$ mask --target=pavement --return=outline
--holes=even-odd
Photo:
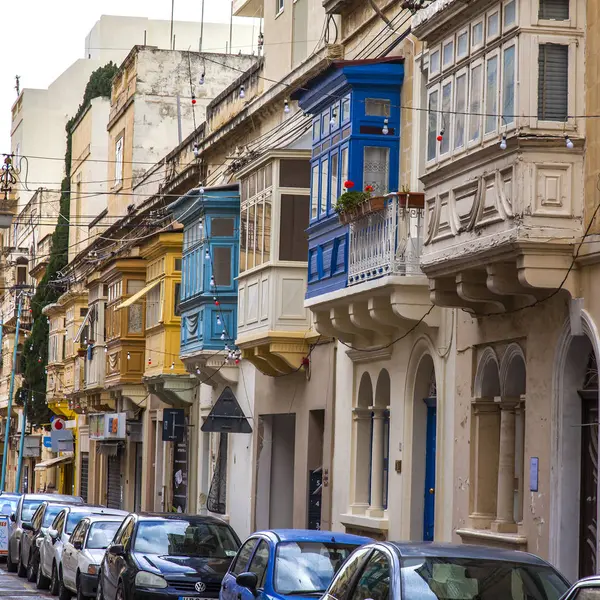
[[[29,583],[25,578],[19,578],[16,574],[8,573],[6,569],[6,562],[4,558],[0,563],[0,600],[46,600],[53,598],[49,593],[37,590],[34,583]]]

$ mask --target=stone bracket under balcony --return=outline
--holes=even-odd
[[[270,331],[265,334],[264,332],[239,338],[236,342],[237,346],[242,350],[242,358],[249,361],[260,371],[269,376],[275,376],[286,375],[300,370],[304,360],[310,354],[310,345],[320,337],[313,331],[309,333],[303,332],[279,331]]]
[[[314,326],[320,334],[339,339],[355,348],[366,349],[386,344],[413,327],[421,320],[428,326],[438,328],[440,321],[440,309],[431,306],[426,276],[416,275],[408,277],[391,275],[356,285],[308,300],[304,303],[314,314]]]
[[[454,265],[452,270],[443,268],[427,269],[431,301],[438,306],[463,309],[475,316],[481,316],[511,312],[525,308],[550,297],[560,288],[576,297],[578,288],[578,269],[573,264],[573,245],[552,246],[540,244],[518,247],[509,255],[505,254],[495,258],[489,255],[486,262],[483,258],[475,263],[471,261],[461,266]]]
[[[233,362],[228,362],[225,354],[212,351],[205,351],[203,352],[180,356],[181,360],[189,373],[195,377],[194,382],[208,385],[215,389],[220,386],[227,386],[238,382],[239,370],[237,365]]]
[[[194,399],[194,378],[180,375],[168,375],[162,374],[157,376],[143,378],[143,382],[148,392],[155,395],[164,403],[177,408],[183,408],[193,403]]]

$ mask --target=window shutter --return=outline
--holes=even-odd
[[[569,0],[540,0],[539,9],[539,18],[547,20],[569,20]]]
[[[545,44],[539,46],[539,56],[538,63],[539,67],[538,86],[538,116],[539,120],[558,121],[566,121],[568,106],[568,46],[555,44]]]

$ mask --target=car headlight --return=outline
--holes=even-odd
[[[136,576],[135,581],[136,586],[151,588],[166,588],[168,584],[164,578],[158,575],[149,572],[143,571],[139,571]]]
[[[99,569],[99,565],[95,564],[91,564],[88,566],[87,573],[90,575],[98,575]]]

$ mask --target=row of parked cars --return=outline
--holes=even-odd
[[[99,600],[224,600],[305,600],[503,600],[597,600],[600,596],[600,578],[592,578],[581,581],[572,588],[559,572],[540,558],[526,553],[497,550],[479,546],[378,542],[365,537],[321,531],[295,530],[274,530],[255,533],[242,544],[232,527],[218,518],[196,515],[132,513],[84,504],[82,498],[54,495],[21,495],[0,493],[0,513],[10,518],[8,570],[35,582],[38,589],[48,589],[62,600],[94,597]]]

